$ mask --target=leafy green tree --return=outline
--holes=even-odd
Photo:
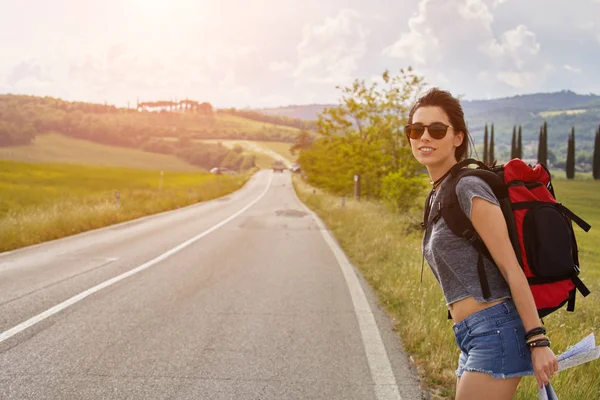
[[[289,150],[292,155],[295,155],[297,151],[298,153],[304,149],[310,148],[313,141],[313,137],[309,132],[305,130],[301,130],[296,138],[295,143],[291,146]]]
[[[318,135],[309,148],[302,151],[298,159],[310,182],[337,194],[353,194],[354,176],[359,176],[361,183],[361,197],[386,198],[384,190],[390,190],[393,185],[404,185],[403,178],[412,182],[422,178],[415,178],[422,169],[413,156],[403,128],[407,121],[410,108],[417,98],[424,86],[423,80],[409,68],[394,76],[386,70],[382,75],[383,84],[372,83],[369,87],[364,80],[356,79],[350,86],[341,88],[342,94],[339,105],[324,109],[317,119]],[[398,173],[387,179],[385,188],[382,179],[393,173]]]

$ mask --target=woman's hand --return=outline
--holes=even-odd
[[[538,388],[541,388],[549,383],[550,378],[558,371],[558,361],[553,351],[548,347],[535,347],[531,349],[532,361],[535,375],[538,382]]]

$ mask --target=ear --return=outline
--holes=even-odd
[[[465,136],[464,132],[459,132],[454,135],[454,145],[455,147],[459,147],[462,143],[465,137]]]

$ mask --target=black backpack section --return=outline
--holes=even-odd
[[[456,192],[456,183],[464,176],[478,176],[488,183],[498,200],[506,222],[511,243],[521,267],[523,269],[523,257],[513,211],[520,208],[533,208],[540,205],[522,203],[517,205],[512,203],[509,196],[508,185],[504,183],[504,165],[496,165],[488,166],[480,161],[472,159],[467,159],[458,163],[449,171],[450,177],[446,188],[442,194],[441,204],[433,221],[437,221],[440,217],[444,218],[448,226],[454,234],[464,239],[478,251],[477,269],[483,297],[488,300],[491,294],[484,266],[483,256],[487,258],[492,264],[496,265],[490,253],[469,219],[461,209]],[[560,221],[568,222],[558,225],[536,224],[536,243],[544,249],[533,249],[532,253],[538,254],[545,249],[554,249],[553,254],[566,254],[572,258],[573,271],[559,274],[533,270],[536,276],[528,278],[528,283],[532,285],[556,282],[565,279],[571,279],[576,287],[584,297],[591,293],[578,277],[579,271],[578,249],[574,232],[570,220],[574,221],[587,232],[592,227],[561,204],[557,203],[554,207],[564,216]],[[561,307],[568,302],[568,311],[574,311],[575,301],[575,290],[574,288],[558,307],[546,308],[538,308],[538,315],[542,318]],[[426,200],[424,220],[426,225],[431,212],[430,203],[431,191]],[[520,182],[509,183],[524,185],[528,188],[543,185],[541,182]],[[554,199],[556,197],[550,180],[546,187]],[[532,255],[526,246],[528,261]],[[474,163],[478,168],[464,168]],[[544,206],[552,203],[542,202]],[[546,231],[541,233],[542,225]],[[447,318],[451,318],[449,310]],[[546,170],[550,174],[546,167],[542,165]]]

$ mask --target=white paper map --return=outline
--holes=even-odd
[[[563,353],[557,357],[560,371],[594,360],[600,358],[600,346],[596,347],[594,333],[591,333],[579,342],[572,346]],[[558,398],[550,383],[539,390],[539,400],[557,400]]]
[[[560,371],[600,358],[600,346],[596,347],[594,333],[590,333],[590,334],[557,357]]]

